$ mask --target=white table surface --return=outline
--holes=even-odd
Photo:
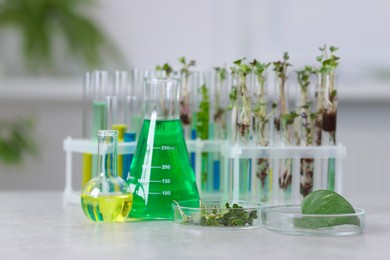
[[[364,233],[356,236],[340,237],[327,237],[297,236],[274,233],[263,228],[247,230],[224,230],[196,229],[178,226],[169,221],[157,221],[110,224],[104,223],[100,224],[92,223],[84,216],[80,207],[75,205],[62,205],[61,192],[0,192],[0,259],[64,259],[68,260],[81,259],[130,259],[238,259],[242,260],[251,259],[319,259],[365,259],[390,259],[390,196],[384,195],[370,195],[352,199],[354,206],[366,209],[366,227]]]

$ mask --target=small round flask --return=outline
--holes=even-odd
[[[131,210],[133,202],[133,196],[126,182],[117,175],[117,147],[118,131],[114,130],[98,130],[98,176],[92,179],[84,186],[81,197],[81,203],[84,214],[91,220],[97,222],[123,222],[128,216]]]

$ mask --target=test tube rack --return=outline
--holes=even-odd
[[[240,200],[240,179],[242,175],[239,168],[239,161],[242,159],[251,159],[250,174],[249,200],[259,200],[259,180],[254,172],[256,159],[261,158],[266,158],[270,159],[271,167],[274,171],[271,182],[272,186],[271,191],[272,200],[265,202],[271,204],[278,204],[289,203],[296,204],[301,202],[302,196],[300,193],[300,160],[304,158],[314,159],[313,190],[323,189],[327,189],[328,179],[328,167],[327,163],[329,159],[334,159],[335,163],[334,176],[335,176],[334,185],[334,190],[339,193],[342,193],[343,172],[343,160],[346,156],[346,147],[341,144],[334,146],[284,146],[272,147],[244,146],[223,144],[221,150],[223,161],[222,171],[227,172],[229,176],[224,175],[223,184],[223,198],[231,200]],[[281,196],[278,179],[278,163],[282,159],[291,159],[293,163],[292,171],[291,198],[287,201]]]
[[[240,159],[245,159],[268,158],[274,161],[285,158],[290,158],[294,161],[292,173],[292,202],[298,203],[300,201],[299,194],[299,178],[300,174],[299,165],[300,158],[312,158],[316,161],[325,160],[335,158],[335,192],[342,193],[343,160],[346,156],[346,147],[341,144],[334,146],[309,146],[311,147],[291,146],[267,147],[230,145],[226,140],[204,140],[198,139],[194,140],[187,140],[187,148],[189,153],[195,153],[195,174],[199,192],[202,193],[201,184],[201,154],[205,152],[219,152],[222,156],[222,172],[227,173],[221,175],[222,191],[221,197],[237,200],[239,197],[239,183],[241,174],[238,166]],[[80,139],[74,139],[68,136],[63,142],[63,148],[65,152],[66,165],[65,166],[65,188],[63,194],[63,202],[66,204],[80,204],[80,196],[81,192],[74,189],[72,185],[73,171],[72,163],[73,153],[81,153],[97,154],[97,142],[92,140]],[[120,142],[118,145],[118,155],[123,154],[134,154],[136,146],[136,142]],[[327,182],[327,174],[322,174],[313,178],[313,190],[327,188],[323,185]],[[273,174],[272,178],[273,192],[273,203],[280,203],[280,199],[277,190],[278,178],[277,174]],[[255,186],[255,174],[250,173],[252,180],[250,190],[250,198],[254,199],[258,190]],[[229,162],[234,166],[229,168]],[[232,179],[230,186],[228,179]],[[256,161],[252,159],[252,164]]]
[[[63,149],[65,152],[65,158],[66,162],[65,167],[65,188],[63,194],[63,202],[66,204],[80,204],[80,199],[81,191],[74,190],[72,183],[72,179],[74,174],[72,165],[73,159],[73,153],[80,153],[97,154],[98,149],[96,141],[84,139],[75,139],[68,137],[63,140]],[[187,148],[189,153],[195,153],[195,170],[196,182],[198,186],[198,190],[201,192],[200,182],[201,184],[201,152],[220,152],[221,146],[226,142],[221,140],[202,140],[198,138],[195,140],[187,140]],[[118,142],[118,155],[125,154],[134,154],[136,146],[136,142]]]

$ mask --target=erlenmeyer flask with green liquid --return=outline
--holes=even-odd
[[[151,219],[173,219],[172,201],[199,200],[199,196],[193,171],[190,164],[182,126],[179,117],[179,80],[166,78],[163,79],[155,78],[146,79],[144,101],[145,110],[143,124],[132,163],[130,167],[130,172],[127,181],[133,194],[133,207],[130,213],[130,218]]]

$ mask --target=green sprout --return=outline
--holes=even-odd
[[[171,73],[173,73],[174,72],[172,67],[167,63],[166,63],[161,66],[162,65],[157,65],[155,68],[156,72],[157,71],[165,72],[166,76],[166,77],[170,77]]]
[[[194,60],[190,60],[187,64],[186,59],[183,55],[182,57],[178,58],[178,60],[182,66],[180,73],[186,77],[187,79],[190,76],[191,72],[190,73],[190,68],[195,66],[196,65],[196,61]]]
[[[297,79],[301,90],[307,93],[308,87],[310,84],[310,77],[315,71],[312,67],[308,66],[306,66],[302,69],[297,71]]]
[[[287,105],[287,100],[285,92],[285,85],[288,78],[287,73],[288,67],[292,65],[288,62],[289,58],[288,52],[284,52],[283,57],[284,58],[280,61],[273,62],[273,70],[275,71],[277,78],[277,82],[279,89],[279,96],[280,94],[279,103],[279,107],[280,115],[284,115],[289,114],[288,108]],[[276,117],[275,116],[274,126],[275,125],[275,130],[280,131],[280,118]]]
[[[242,102],[241,112],[239,116],[240,120],[239,121],[240,123],[236,125],[240,127],[239,132],[244,142],[248,142],[249,137],[251,114],[250,107],[251,109],[250,99],[250,95],[248,91],[246,80],[247,76],[252,72],[252,68],[250,65],[243,63],[244,58],[232,62],[236,65],[231,68],[232,74],[239,77],[239,85],[240,95]]]
[[[321,63],[321,67],[319,68],[318,72],[324,74],[334,73],[335,70],[339,64],[339,60],[340,58],[334,55],[336,54],[334,54],[338,49],[339,48],[332,46],[330,46],[328,51],[326,44],[324,46],[319,48],[322,54],[321,55],[316,57],[316,60]]]
[[[290,65],[292,64],[288,63],[289,57],[288,52],[284,52],[283,56],[283,60],[279,61],[273,62],[274,69],[273,69],[278,77],[279,78],[283,81],[283,86],[284,84],[284,83],[287,79],[287,70]]]

